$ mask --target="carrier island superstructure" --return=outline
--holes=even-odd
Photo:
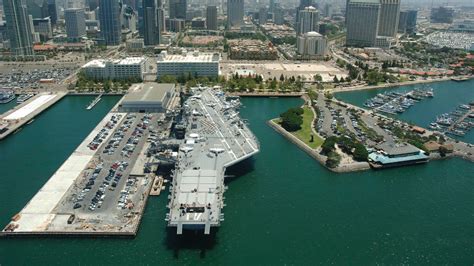
[[[180,144],[177,163],[173,175],[173,179],[170,196],[169,211],[166,218],[169,227],[177,227],[177,234],[182,234],[183,230],[197,230],[209,235],[211,227],[217,227],[224,219],[222,211],[224,204],[224,199],[223,195],[226,189],[224,182],[226,168],[244,160],[259,152],[259,143],[248,127],[245,121],[240,118],[238,110],[241,102],[237,99],[227,99],[223,91],[207,88],[192,88],[193,95],[186,100],[183,106],[183,112],[182,127],[186,129],[184,140]]]

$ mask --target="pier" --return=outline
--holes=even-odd
[[[0,116],[0,140],[4,139],[4,138],[20,129],[21,127],[32,120],[38,115],[56,103],[68,94],[65,92],[58,92],[56,93],[40,93],[35,96],[31,98],[27,101],[17,106],[11,110],[1,115]]]

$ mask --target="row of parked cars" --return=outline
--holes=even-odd
[[[133,192],[132,191],[133,187],[136,183],[137,179],[134,177],[128,177],[124,188],[120,193],[120,195],[117,206],[118,209],[123,209],[127,208],[131,209],[133,206],[129,197]]]
[[[87,182],[84,186],[81,192],[77,196],[73,202],[73,209],[77,209],[82,207],[82,203],[84,199],[84,198],[91,189],[100,173],[103,168],[103,163],[99,163],[91,173]]]
[[[109,132],[118,122],[121,119],[122,115],[113,115],[111,118],[104,127],[99,132],[94,138],[88,145],[89,149],[94,150],[96,150],[99,146],[107,137],[109,133]]]

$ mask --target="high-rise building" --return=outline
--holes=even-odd
[[[406,11],[400,11],[399,19],[398,30],[399,33],[406,33],[407,23],[407,18],[408,12]]]
[[[160,43],[160,27],[158,17],[158,3],[162,1],[152,0],[143,0],[143,10],[144,32],[144,42],[146,46],[152,45],[156,45]]]
[[[377,37],[381,5],[379,0],[349,0],[347,7],[347,12],[346,17],[347,23],[347,31],[346,44],[349,46],[374,46]]]
[[[309,6],[299,12],[299,20],[297,32],[298,34],[302,34],[315,31],[316,32],[320,29],[318,28],[319,18],[319,12],[314,7],[310,6]]]
[[[283,25],[285,23],[284,16],[284,12],[282,8],[279,4],[275,4],[274,10],[273,13],[273,22],[278,25]]]
[[[454,14],[454,9],[451,7],[445,7],[441,6],[437,8],[433,8],[431,11],[431,15],[430,20],[431,18],[431,23],[447,23],[451,24],[453,22]]]
[[[187,7],[187,0],[169,0],[169,18],[172,19],[176,18],[179,19],[186,19]]]
[[[52,26],[53,25],[56,25],[58,17],[57,12],[57,5],[56,0],[48,0],[48,16],[50,17]]]
[[[64,13],[65,22],[66,26],[66,31],[68,39],[75,41],[85,36],[86,32],[85,13],[83,8],[71,8],[65,10]]]
[[[324,57],[327,53],[327,38],[322,35],[313,31],[305,33],[297,38],[297,50],[299,55],[313,57],[315,56],[320,57]]]
[[[217,7],[215,6],[207,6],[206,13],[206,21],[207,29],[210,30],[217,30]]]
[[[268,9],[264,7],[262,7],[261,9],[260,7],[258,14],[259,24],[265,24],[267,22],[269,15]]]
[[[324,7],[324,13],[325,17],[332,17],[333,13],[333,7],[331,3],[326,3]]]
[[[396,37],[398,30],[399,19],[400,9],[400,0],[380,0],[381,5],[378,31],[378,35],[381,36],[392,37]]]
[[[91,9],[91,11],[96,9],[99,5],[99,0],[87,0],[88,4],[87,2],[89,9],[90,11]]]
[[[229,28],[233,26],[239,26],[243,24],[244,12],[244,0],[228,0],[227,3],[227,23]]]
[[[417,20],[418,12],[415,10],[408,10],[407,12],[406,31],[409,34],[413,34],[416,32],[417,28]]]
[[[101,35],[106,45],[119,45],[121,41],[121,37],[120,6],[118,0],[101,0],[99,3]]]
[[[27,12],[27,8],[26,4],[24,0],[3,0],[3,9],[7,24],[7,31],[9,36],[11,51],[14,55],[21,56],[34,55],[33,48],[32,31],[30,21]]]
[[[300,11],[304,10],[305,8],[310,6],[314,6],[313,1],[314,0],[300,0],[300,4],[299,5],[296,9],[295,24],[295,29],[297,32],[300,27],[299,25],[300,19]]]
[[[34,31],[39,34],[40,38],[40,40],[44,42],[52,38],[53,36],[51,21],[50,17],[45,17],[47,18],[37,18],[33,19],[33,21]]]

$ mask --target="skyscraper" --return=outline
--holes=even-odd
[[[299,20],[297,32],[299,34],[303,34],[309,32],[314,32],[312,31],[318,32],[319,30],[318,24],[319,20],[319,12],[314,7],[310,6],[309,6],[299,12]]]
[[[346,44],[350,46],[374,46],[377,37],[381,5],[379,0],[349,0],[347,7],[346,19],[347,21],[347,33]]]
[[[160,28],[158,16],[158,2],[162,2],[159,0],[143,0],[143,9],[144,31],[144,45],[155,45],[159,44],[160,40]]]
[[[313,0],[300,0],[300,2],[299,6],[296,8],[295,29],[297,32],[300,27],[299,25],[300,19],[300,11],[304,10],[306,7],[313,6]]]
[[[243,24],[244,10],[244,0],[228,0],[227,3],[227,23],[229,28],[233,26],[239,26]]]
[[[380,0],[381,5],[378,31],[378,35],[381,36],[392,37],[396,37],[397,32],[399,23],[400,5],[400,0]]]
[[[217,30],[217,7],[215,6],[207,6],[206,13],[206,21],[207,29],[210,30]]]
[[[75,41],[86,35],[85,13],[83,8],[72,8],[64,10],[64,14],[65,21],[66,27],[66,31],[68,39]]]
[[[404,33],[406,32],[407,20],[407,16],[408,12],[406,11],[400,11],[399,19],[398,30],[399,33]]]
[[[48,0],[48,16],[49,16],[51,20],[51,24],[55,25],[57,22],[58,17],[57,14],[57,5],[56,0]]]
[[[6,18],[8,35],[9,36],[11,51],[14,55],[21,56],[32,55],[34,54],[33,50],[32,31],[31,26],[27,12],[27,8],[25,0],[3,0],[4,12]]]
[[[186,19],[187,7],[187,0],[169,0],[169,15],[170,19],[176,18],[181,19]]]
[[[416,32],[417,28],[417,16],[418,14],[416,10],[408,10],[407,12],[406,31],[409,34],[413,34]]]
[[[104,39],[106,45],[119,45],[121,40],[121,33],[120,10],[119,0],[102,0],[99,2],[100,20],[100,25],[102,38]]]

